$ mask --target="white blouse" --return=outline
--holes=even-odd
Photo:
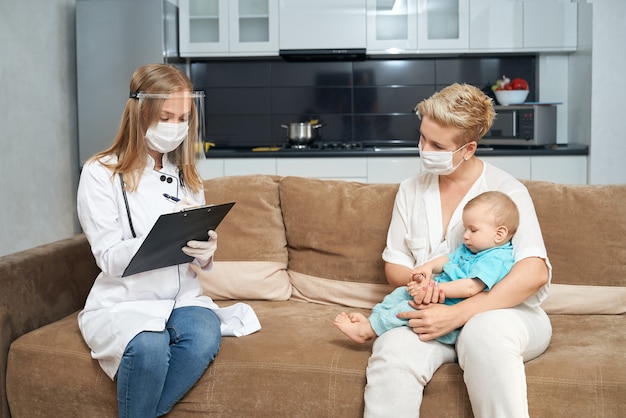
[[[462,237],[464,229],[462,221],[462,210],[466,203],[478,194],[491,190],[500,191],[509,195],[516,204],[520,214],[520,224],[512,242],[516,261],[530,257],[540,257],[546,261],[551,279],[552,269],[548,259],[540,227],[531,197],[524,185],[504,171],[483,161],[483,171],[454,212],[449,223],[447,230],[443,232],[443,222],[438,180],[438,176],[426,173],[404,180],[400,185],[395,202],[383,257],[384,261],[405,266],[412,269],[436,257],[450,253],[463,243]],[[525,302],[532,306],[537,306],[547,297],[550,279],[547,284]]]

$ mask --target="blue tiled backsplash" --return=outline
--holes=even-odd
[[[221,148],[280,145],[286,142],[286,130],[280,125],[317,119],[323,124],[318,141],[366,141],[417,140],[419,119],[411,111],[418,102],[451,83],[462,82],[472,84],[491,94],[490,86],[502,75],[525,78],[532,88],[526,101],[534,101],[536,96],[536,56],[525,56],[412,59],[384,59],[349,62],[286,62],[281,59],[225,61],[208,61],[192,62],[191,76],[196,89],[206,91],[206,138]]]

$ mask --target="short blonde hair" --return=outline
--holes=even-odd
[[[492,99],[479,89],[473,85],[455,83],[443,89],[417,104],[416,109],[417,114],[420,119],[425,116],[432,120],[439,125],[445,127],[453,127],[462,131],[461,144],[477,141],[485,135],[492,126],[495,115]]]
[[[507,194],[497,191],[488,191],[480,194],[471,199],[464,207],[464,211],[480,204],[488,205],[490,211],[493,215],[496,226],[505,226],[508,230],[508,237],[509,239],[514,235],[518,228],[519,224],[519,211],[513,200]]]

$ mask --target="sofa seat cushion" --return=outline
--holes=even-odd
[[[371,351],[371,344],[357,345],[349,341],[331,324],[338,311],[337,307],[291,301],[280,302],[246,301],[254,307],[264,328],[256,333],[242,338],[224,337],[219,355],[196,385],[175,407],[168,417],[208,417],[259,416],[263,410],[268,416],[283,417],[306,416],[362,417],[366,365]],[[88,417],[93,418],[117,416],[116,386],[101,370],[82,340],[74,314],[20,337],[11,346],[7,382],[9,403],[14,417]],[[234,302],[223,302],[224,307]]]
[[[276,302],[248,301],[259,315],[263,328],[257,333],[242,338],[224,337],[218,357],[193,389],[174,408],[170,417],[212,417],[268,415],[278,417],[321,416],[362,417],[366,366],[371,350],[371,342],[361,345],[351,342],[331,324],[341,307],[293,301]],[[531,416],[543,417],[560,416],[619,417],[626,408],[626,353],[626,337],[623,332],[626,317],[622,315],[552,315],[553,339],[546,353],[526,364]],[[7,379],[8,400],[14,417],[115,417],[117,411],[115,385],[101,370],[81,338],[74,313],[66,318],[20,337],[11,346]],[[461,371],[457,364],[444,364],[426,388],[422,416],[441,416],[441,405],[446,405],[447,416],[471,416],[471,410]]]
[[[116,386],[90,356],[90,350],[83,340],[78,327],[77,318],[78,311],[60,320],[30,332],[15,340],[10,347],[6,383],[9,406],[13,417],[113,417],[117,416]]]
[[[550,345],[544,354],[526,364],[530,417],[623,417],[626,410],[626,338],[626,315],[550,315],[553,331],[552,339]]]

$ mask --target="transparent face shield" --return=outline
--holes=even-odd
[[[138,141],[144,139],[148,149],[167,155],[168,160],[178,166],[188,164],[194,164],[200,159],[205,159],[204,146],[205,131],[204,118],[204,92],[200,91],[193,92],[161,93],[137,93],[135,98],[138,99],[138,116],[137,137]]]

